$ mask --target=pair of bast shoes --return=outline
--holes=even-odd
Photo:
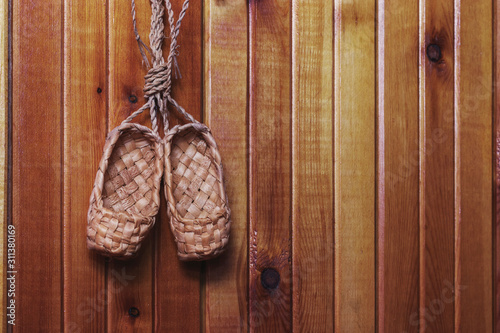
[[[107,138],[91,196],[88,214],[87,237],[87,247],[107,256],[123,259],[135,257],[143,242],[153,227],[160,205],[160,187],[163,179],[169,221],[177,246],[178,259],[185,261],[210,259],[223,252],[228,242],[231,222],[223,180],[223,174],[220,156],[214,139],[208,127],[200,123],[191,123],[170,129],[163,139],[147,127],[132,123],[124,123],[110,132]]]

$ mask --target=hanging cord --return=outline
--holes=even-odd
[[[170,0],[165,0],[168,16],[168,20],[170,28],[170,51],[167,60],[166,87],[163,104],[167,105],[167,102],[171,103],[187,120],[197,124],[199,122],[196,120],[188,113],[173,99],[171,95],[172,73],[172,65],[174,65],[177,73],[181,74],[177,64],[177,58],[178,53],[177,49],[179,45],[177,43],[177,39],[179,32],[182,20],[184,17],[189,5],[189,0],[185,0],[179,15],[178,21],[174,24],[174,14],[171,5]],[[164,114],[164,118],[166,118],[167,114]]]
[[[151,17],[150,44],[150,48],[148,48],[141,39],[137,29],[136,19],[135,0],[131,0],[131,10],[135,36],[139,46],[140,51],[144,61],[149,65],[145,51],[146,50],[151,54],[153,69],[163,65],[164,62],[162,54],[162,44],[164,37],[163,33],[164,27],[163,21],[164,9],[162,0],[151,0],[151,6],[152,12]],[[162,100],[161,91],[155,91],[154,93],[145,96],[148,100],[143,106],[129,116],[129,117],[122,122],[126,124],[149,107],[153,132],[158,134],[158,125],[157,114],[158,110],[162,114],[164,113]]]
[[[164,37],[163,33],[164,29],[163,19],[164,9],[162,0],[151,0],[152,14],[151,20],[150,43],[150,49],[143,43],[139,35],[136,25],[135,1],[132,0],[132,16],[135,36],[138,43],[140,52],[144,62],[149,65],[146,54],[146,51],[151,54],[153,66],[148,72],[145,77],[144,94],[149,101],[128,117],[124,122],[129,122],[136,116],[148,108],[150,109],[153,130],[157,134],[158,128],[156,113],[159,111],[163,118],[165,134],[168,130],[168,103],[170,103],[189,121],[196,123],[198,122],[189,114],[171,97],[172,73],[172,66],[175,66],[176,74],[180,74],[176,58],[178,51],[177,39],[182,20],[188,8],[189,0],[184,1],[179,17],[174,25],[174,14],[169,0],[165,0],[170,28],[170,48],[169,55],[165,64],[162,54],[162,44]]]
[[[151,51],[148,47],[142,40],[138,32],[136,18],[135,4],[135,0],[131,0],[131,4],[132,8],[131,10],[133,25],[134,32],[137,43],[143,60],[143,64],[145,63],[147,67],[151,67],[150,66],[146,53],[147,52],[151,55]]]

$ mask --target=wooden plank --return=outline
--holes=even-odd
[[[106,134],[106,98],[108,94],[106,83],[107,68],[106,57],[106,8],[102,1],[80,2],[65,1],[64,39],[64,200],[62,204],[64,212],[63,226],[64,234],[64,331],[75,332],[104,331],[106,319],[106,298],[105,261],[103,257],[88,251],[86,244],[86,225],[89,196],[93,186],[96,171],[100,160]]]
[[[199,332],[202,325],[201,320],[201,263],[197,262],[184,263],[177,260],[177,250],[166,213],[166,202],[162,201],[158,223],[155,229],[157,241],[155,251],[156,257],[155,276],[155,328],[157,332]],[[202,103],[203,99],[202,92],[202,70],[203,56],[202,47],[203,43],[202,24],[202,2],[191,1],[186,15],[183,19],[178,40],[179,52],[177,59],[182,78],[177,79],[173,78],[172,95],[175,100],[197,119],[201,120]],[[172,5],[176,18],[181,9],[182,1],[172,1]],[[169,39],[167,37],[164,44],[164,58],[168,56]],[[178,122],[177,115],[170,116],[172,126]],[[166,34],[170,30],[166,28]]]
[[[375,331],[375,144],[375,88],[375,1],[350,1],[336,0],[335,6],[335,159],[335,310],[336,332],[366,332]]]
[[[420,332],[453,332],[454,322],[453,286],[454,276],[454,202],[453,196],[454,186],[454,123],[453,119],[454,75],[453,14],[454,7],[453,0],[428,0],[421,2],[420,13],[420,126],[420,275]]]
[[[8,55],[9,47],[9,0],[4,0],[0,2],[0,22],[3,22],[0,26],[0,107],[0,165],[2,166],[0,169],[0,218],[2,222],[0,230],[0,257],[8,259],[6,255],[7,253],[6,243],[8,218],[7,214],[8,206],[7,199],[8,201],[8,150],[7,146],[8,142],[8,107],[9,85],[8,79],[9,71]],[[0,260],[0,302],[7,305],[6,260]],[[1,332],[6,332],[8,310],[0,321]]]
[[[291,66],[290,43],[290,6],[288,1],[282,0],[252,1],[249,5],[249,73],[249,118],[250,124],[249,137],[249,184],[250,188],[249,205],[250,212],[249,239],[249,306],[250,330],[254,332],[283,332],[291,330],[292,317],[291,310],[292,299],[291,252],[291,132],[291,109],[290,80]]]
[[[378,244],[378,332],[414,332],[418,331],[419,303],[419,190],[419,133],[418,129],[419,85],[418,81],[419,39],[418,2],[378,0],[378,7],[378,148],[377,222]]]
[[[497,0],[493,5],[494,7],[494,43],[493,50],[494,90],[494,101],[493,110],[495,138],[493,147],[494,161],[494,211],[494,245],[493,249],[494,263],[494,309],[493,316],[494,324],[493,329],[496,333],[500,331],[500,68],[499,64],[500,58],[500,6]]]
[[[492,145],[492,39],[492,1],[483,1],[461,0],[456,2],[455,21],[455,138],[455,219],[456,223],[455,238],[455,293],[456,297],[455,318],[455,331],[491,332],[493,320],[492,257],[492,155],[491,151]]]
[[[108,131],[119,125],[126,117],[145,103],[142,91],[147,68],[142,65],[142,60],[133,31],[132,20],[129,3],[120,1],[109,1],[108,16],[109,37],[108,46],[109,75],[108,80]],[[116,332],[152,331],[153,327],[153,245],[154,237],[148,237],[143,244],[142,252],[137,258],[130,261],[110,261],[107,272],[107,292],[108,298],[107,321],[108,331]],[[136,2],[137,19],[139,32],[144,42],[149,45],[149,32],[151,12],[149,1],[141,0]],[[133,120],[150,127],[149,112],[145,112]],[[129,315],[129,310],[135,308],[140,312],[137,317]]]
[[[231,209],[232,231],[229,244],[225,254],[221,257],[207,262],[205,294],[205,332],[246,332],[248,328],[248,286],[247,267],[248,261],[247,248],[247,219],[248,215],[247,202],[248,195],[247,146],[247,50],[247,4],[245,0],[234,0],[221,3],[206,0],[204,4],[204,60],[205,64],[204,73],[205,119],[218,143],[224,166],[226,188]]]
[[[62,331],[62,246],[61,242],[62,158],[61,150],[62,146],[61,114],[62,110],[62,1],[34,1],[32,2],[16,2],[13,6],[12,24],[13,66],[12,121],[13,126],[12,141],[13,158],[12,163],[12,224],[15,228],[16,238],[15,280],[16,324],[12,331],[34,332],[39,331]]]
[[[306,0],[293,0],[292,5],[292,162],[293,167],[292,174],[293,236],[292,240],[293,294],[293,331],[333,332],[334,317],[333,312],[334,287],[332,283],[334,270],[333,231],[333,102],[333,82],[332,78],[333,64],[333,4]]]

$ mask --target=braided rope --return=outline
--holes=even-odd
[[[163,64],[162,48],[162,44],[164,37],[163,31],[164,27],[163,21],[164,9],[162,0],[151,0],[151,4],[152,12],[151,16],[150,43],[150,48],[147,47],[142,40],[138,32],[136,19],[135,0],[131,0],[131,11],[135,37],[138,43],[140,52],[144,62],[149,65],[144,49],[151,53],[153,69]],[[163,103],[161,103],[162,97],[160,92],[155,92],[155,94],[145,96],[149,99],[143,106],[133,113],[126,119],[121,124],[129,123],[134,118],[145,110],[149,108],[153,132],[158,135],[158,129],[157,110],[163,115]]]
[[[131,9],[134,32],[137,43],[138,41],[138,45],[143,61],[143,63],[146,63],[147,67],[150,67],[148,59],[145,52],[149,52],[151,55],[151,52],[147,45],[142,41],[138,32],[136,18],[135,4],[135,0],[131,0],[132,10]]]
[[[174,26],[174,15],[172,7],[170,1],[166,0],[166,6],[168,14],[168,20],[170,28],[170,39],[171,39],[169,55],[167,61],[167,81],[166,96],[170,96],[171,89],[171,85],[172,63],[175,62],[176,64],[176,57],[178,54],[177,47],[178,49],[177,39],[179,32],[182,20],[184,17],[189,5],[189,0],[185,0],[183,4],[182,8],[179,14],[179,17],[176,24]]]
[[[165,0],[165,4],[168,14],[168,20],[170,28],[170,49],[166,64],[162,54],[162,44],[164,37],[164,26],[163,21],[164,9],[162,0],[151,0],[152,15],[151,17],[150,44],[149,48],[144,44],[138,32],[137,27],[135,5],[135,0],[131,0],[132,8],[132,17],[135,36],[138,43],[140,52],[144,62],[149,66],[149,62],[146,55],[146,52],[150,53],[152,58],[152,65],[145,77],[144,91],[147,102],[140,108],[129,116],[123,123],[127,123],[145,110],[149,108],[150,112],[153,130],[157,134],[158,126],[156,114],[159,111],[163,118],[165,134],[167,133],[169,127],[168,120],[168,103],[171,103],[189,122],[198,122],[180,106],[171,96],[172,76],[172,67],[175,66],[176,70],[180,74],[177,63],[178,48],[177,39],[182,21],[185,15],[189,5],[189,0],[185,0],[176,23],[173,10],[169,0]]]

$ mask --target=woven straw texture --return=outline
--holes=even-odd
[[[171,229],[174,235],[178,250],[178,258],[184,261],[209,259],[217,256],[223,252],[228,242],[231,224],[229,208],[223,182],[223,173],[220,155],[215,141],[207,127],[200,123],[191,123],[175,127],[170,130],[165,138],[165,192],[168,204],[168,211]]]
[[[107,138],[91,196],[88,214],[87,241],[88,248],[95,250],[104,255],[125,259],[135,256],[140,248],[142,242],[154,225],[160,202],[159,192],[163,170],[163,144],[159,136],[148,128],[137,124],[124,123],[110,132]]]

